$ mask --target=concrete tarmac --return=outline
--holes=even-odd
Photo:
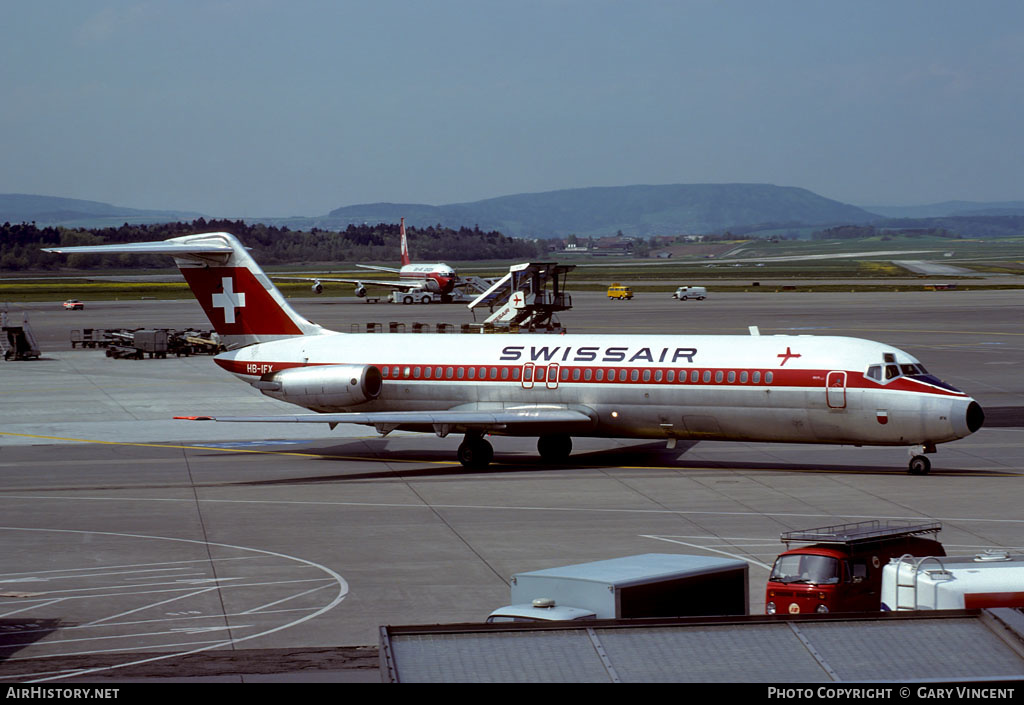
[[[519,571],[646,552],[680,552],[741,557],[751,563],[751,612],[763,612],[764,586],[781,531],[870,518],[928,518],[943,521],[941,539],[951,554],[996,547],[1024,550],[1024,522],[1019,509],[1024,470],[1024,375],[1024,298],[1013,291],[830,294],[720,294],[698,303],[642,294],[630,302],[610,302],[597,294],[578,294],[562,321],[570,331],[620,334],[659,332],[744,334],[755,324],[762,333],[848,335],[886,341],[917,356],[931,372],[973,395],[997,420],[970,437],[938,448],[930,476],[909,476],[904,449],[703,442],[666,449],[663,443],[577,438],[570,462],[563,466],[539,465],[532,439],[493,438],[496,462],[485,472],[467,472],[454,458],[460,438],[398,433],[383,439],[364,427],[221,424],[169,420],[180,414],[271,414],[287,409],[219,370],[208,357],[114,361],[99,350],[70,349],[72,327],[210,327],[195,301],[87,302],[85,312],[67,312],[50,303],[10,307],[12,320],[25,309],[44,353],[42,360],[0,363],[0,536],[4,550],[0,578],[0,683],[158,679],[242,680],[378,680],[374,652],[380,625],[477,621],[508,600],[508,578]],[[334,330],[348,331],[351,324],[472,321],[463,306],[365,304],[352,298],[294,300],[301,313]]]

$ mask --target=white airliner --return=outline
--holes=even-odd
[[[457,457],[467,467],[486,467],[494,453],[484,434],[539,437],[538,451],[545,461],[564,461],[572,450],[571,436],[664,439],[672,448],[679,439],[897,446],[910,448],[910,473],[927,474],[936,444],[966,437],[981,427],[985,415],[976,400],[929,374],[913,356],[889,345],[856,338],[807,336],[635,335],[625,336],[520,334],[516,335],[346,334],[326,330],[297,314],[236,238],[224,232],[181,236],[160,242],[47,249],[59,253],[158,253],[171,254],[228,350],[214,358],[218,365],[272,397],[317,412],[263,417],[218,417],[215,421],[253,421],[371,425],[384,435],[396,429],[464,435]]]
[[[453,268],[445,263],[413,264],[410,257],[404,219],[402,217],[400,226],[401,244],[401,269],[359,264],[355,265],[361,268],[398,274],[398,281],[368,280],[326,277],[276,277],[280,279],[296,279],[313,282],[312,290],[319,295],[323,290],[322,282],[335,282],[355,284],[355,293],[357,297],[365,297],[367,293],[367,286],[378,286],[387,287],[403,294],[400,300],[408,304],[418,301],[429,302],[432,298],[421,295],[424,293],[445,295],[451,294],[458,283],[458,278]]]

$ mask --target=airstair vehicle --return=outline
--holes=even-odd
[[[490,314],[484,322],[484,328],[533,331],[540,332],[565,332],[554,315],[558,312],[570,309],[572,305],[570,296],[564,291],[566,276],[576,265],[561,265],[551,262],[528,262],[511,266],[508,273],[496,281],[467,306],[474,313],[479,306],[489,306]],[[552,290],[546,289],[550,281]]]

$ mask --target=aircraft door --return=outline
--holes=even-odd
[[[535,364],[532,362],[528,362],[523,365],[521,381],[522,387],[525,389],[532,389],[534,385],[534,376]]]
[[[556,363],[548,366],[546,382],[547,389],[557,389],[559,381],[559,365]]]
[[[828,373],[826,380],[826,387],[827,403],[829,408],[838,409],[846,409],[846,377],[847,373],[844,371],[833,371]]]

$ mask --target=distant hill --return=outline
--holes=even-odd
[[[409,224],[420,226],[439,224],[451,227],[478,225],[482,230],[495,230],[514,236],[550,238],[570,235],[595,236],[612,235],[619,231],[627,235],[706,233],[759,224],[816,225],[871,222],[879,217],[861,208],[825,198],[805,189],[764,184],[691,184],[685,185],[598,187],[506,196],[473,202],[438,206],[383,203],[345,206],[318,220],[318,227],[341,229],[351,223],[394,222],[403,216]]]
[[[126,222],[136,224],[190,221],[202,216],[197,212],[145,210],[120,207],[105,203],[85,200],[36,195],[14,194],[0,194],[0,221],[13,223],[34,222],[40,226],[64,225],[70,227],[104,227],[121,225]]]
[[[938,218],[960,216],[1003,216],[1024,215],[1024,201],[984,202],[961,201],[957,200],[914,206],[864,206],[868,211],[892,218]]]

